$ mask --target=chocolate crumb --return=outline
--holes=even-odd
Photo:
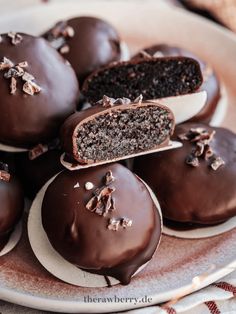
[[[33,160],[40,156],[44,153],[48,151],[48,147],[46,145],[38,144],[38,145],[31,149],[28,154],[30,160]]]
[[[62,46],[59,51],[60,51],[61,54],[65,54],[69,53],[70,49],[68,45],[67,46],[66,44]]]
[[[123,97],[121,98],[117,98],[114,102],[114,104],[119,105],[127,105],[131,103],[131,100],[129,98]]]
[[[11,77],[10,89],[10,93],[14,95],[16,93],[17,87],[17,80],[13,77]]]
[[[110,107],[114,106],[115,99],[113,98],[107,97],[109,96],[104,95],[102,101],[102,106],[105,107]]]
[[[1,62],[0,63],[0,71],[3,70],[9,69],[15,65],[8,59],[9,58],[3,57],[3,61]]]
[[[141,57],[148,58],[152,58],[152,56],[148,53],[145,51],[143,50],[139,52],[139,56]]]
[[[185,161],[187,162],[185,163],[194,167],[198,167],[199,166],[199,162],[198,158],[191,154],[188,156],[187,157]]]
[[[33,95],[40,92],[41,91],[41,87],[34,82],[33,81],[35,78],[30,74],[23,69],[27,67],[28,67],[28,63],[25,61],[21,62],[16,65],[13,64],[13,62],[5,57],[3,57],[3,61],[0,64],[0,71],[2,70],[6,70],[8,71],[4,73],[4,78],[9,79],[11,79],[10,86],[10,93],[15,95],[17,83],[16,78],[20,78],[25,82],[23,85],[22,89],[26,94]]]
[[[4,181],[9,182],[10,178],[10,175],[8,165],[6,163],[0,162],[0,180]]]
[[[115,181],[115,177],[113,175],[111,170],[110,170],[106,173],[105,178],[104,182],[105,180],[105,185],[108,185]]]
[[[215,156],[212,158],[211,165],[210,163],[211,168],[215,171],[223,165],[225,164],[224,160],[220,157],[219,156]]]
[[[132,225],[132,220],[128,218],[124,217],[125,218],[122,218],[121,222],[121,226],[124,228],[131,227]]]
[[[98,215],[102,215],[104,216],[110,211],[114,210],[114,203],[112,200],[111,195],[115,190],[115,188],[113,187],[105,187],[107,186],[103,187],[94,191],[95,196],[92,197],[86,205],[86,208],[92,212],[94,212],[98,214]]]
[[[107,228],[110,230],[117,231],[118,229],[120,224],[120,220],[118,219],[113,218],[109,219],[109,222]]]
[[[93,183],[89,182],[86,182],[85,185],[85,189],[88,190],[92,190],[94,187]]]
[[[13,32],[9,32],[8,35],[9,38],[11,38],[11,42],[13,45],[17,45],[21,43],[23,39],[23,38],[20,34]]]
[[[134,103],[136,103],[141,104],[143,99],[143,97],[141,93],[134,101]]]
[[[24,73],[22,77],[23,80],[27,82],[27,81],[31,81],[35,79],[33,75],[29,74],[28,72],[24,72]]]
[[[117,231],[119,230],[119,227],[121,227],[125,229],[132,226],[132,220],[128,218],[124,217],[122,218],[113,218],[109,219],[108,226],[106,227],[110,230]]]
[[[10,174],[7,172],[3,170],[0,170],[0,180],[4,181],[9,182],[10,178]]]
[[[153,54],[153,58],[157,58],[164,57],[164,55],[161,51],[157,51]]]
[[[27,94],[32,96],[33,95],[36,93],[39,93],[41,90],[40,86],[35,83],[31,81],[26,81],[23,86],[23,91]]]

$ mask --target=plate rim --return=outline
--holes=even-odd
[[[97,303],[88,303],[69,300],[64,299],[58,300],[50,297],[46,298],[42,296],[36,296],[29,293],[23,293],[15,290],[0,286],[0,299],[10,302],[36,309],[60,312],[64,312],[65,310],[69,313],[81,312],[85,310],[90,313],[99,312],[121,311],[123,310],[136,309],[147,305],[114,303],[106,303],[106,305]],[[230,273],[236,266],[236,256],[235,260],[208,275],[202,283],[197,288],[192,290],[191,293],[207,286],[211,283],[216,281]],[[213,24],[206,19],[195,15],[191,13],[187,13],[183,10],[175,7],[174,10],[179,11],[181,14],[190,15],[195,19],[209,27],[217,32],[219,32],[229,40],[235,43],[236,47],[236,37],[234,33],[221,26]],[[151,296],[152,301],[149,305],[153,305],[158,303],[167,301],[185,290],[188,291],[191,284],[186,285],[157,295],[155,293]],[[38,10],[41,10],[43,6],[39,4],[32,7],[16,12],[1,18],[1,23],[21,14],[29,14]],[[45,6],[48,10],[63,8],[64,7],[70,5],[77,7],[79,6],[79,2],[69,1],[65,3],[50,3]],[[141,1],[139,2],[132,0],[128,3],[134,3],[140,6],[145,5]],[[121,2],[124,6],[126,4],[124,0],[117,0],[113,2],[114,5]],[[162,3],[155,3],[156,7],[161,5],[166,7],[169,5]],[[99,2],[109,5],[108,0],[104,0]],[[91,0],[89,4],[98,2],[95,0]],[[154,0],[147,2],[154,4]],[[166,9],[172,10],[174,9],[170,7]],[[87,2],[84,0],[80,2],[85,3]]]

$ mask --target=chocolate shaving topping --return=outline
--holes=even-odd
[[[3,60],[0,64],[0,71],[8,71],[4,73],[4,78],[9,79],[11,80],[10,85],[10,92],[11,94],[15,94],[17,90],[17,81],[16,79],[20,78],[25,82],[23,85],[22,89],[26,94],[33,95],[40,92],[42,88],[33,81],[35,80],[34,76],[24,70],[24,68],[28,67],[28,63],[25,61],[21,62],[16,65],[10,60],[8,58],[4,57],[3,56]]]
[[[70,38],[74,37],[75,31],[74,33],[74,29],[70,26],[66,24],[68,23],[65,21],[59,21],[55,26],[47,35],[47,39],[51,44],[54,48],[59,50],[61,54],[65,54],[69,52],[69,47],[67,44],[67,40]]]
[[[108,226],[106,227],[110,230],[117,231],[119,230],[119,226],[120,227],[127,229],[125,228],[130,227],[132,226],[132,220],[128,218],[124,217],[122,218],[113,218],[109,219]]]
[[[106,108],[112,107],[116,105],[127,105],[131,103],[131,101],[130,99],[125,97],[121,98],[114,99],[114,98],[109,97],[105,95],[104,95],[102,99],[97,102],[98,105],[102,105],[104,107],[108,107]]]
[[[2,41],[2,36],[0,34],[0,44]]]
[[[94,194],[95,194],[89,201],[86,205],[86,208],[92,212],[94,212],[100,215],[106,216],[106,214],[110,211],[114,210],[114,204],[111,200],[111,195],[115,190],[115,188],[113,187],[103,187],[100,189],[95,190]]]
[[[139,52],[139,56],[145,58],[152,58],[152,56],[144,50],[143,50]]]
[[[9,172],[8,165],[2,162],[0,162],[0,180],[4,181],[9,182],[10,178],[10,174]]]
[[[77,182],[74,186],[74,188],[79,188],[80,186],[79,182]]]
[[[198,167],[199,165],[199,159],[193,155],[191,154],[189,155],[188,155],[185,161],[187,162],[185,163],[194,167]]]
[[[44,153],[48,151],[48,149],[47,145],[39,144],[33,148],[29,151],[29,155],[28,155],[30,160],[33,160],[40,156]]]
[[[211,159],[211,163],[210,165],[212,169],[216,171],[218,168],[225,164],[224,160],[220,157],[219,156],[215,156]]]
[[[225,164],[224,160],[220,157],[215,155],[210,145],[213,139],[216,132],[214,130],[210,132],[203,128],[190,128],[189,132],[178,135],[178,138],[183,141],[187,140],[193,143],[194,143],[194,148],[192,152],[186,158],[186,163],[194,167],[198,167],[200,165],[199,160],[200,156],[201,157],[205,160],[210,162],[210,166],[213,170],[217,170],[220,167]]]
[[[10,89],[10,93],[14,95],[17,89],[17,80],[13,77],[11,78]]]
[[[156,51],[153,55],[154,58],[157,58],[164,57],[164,54],[160,51]]]
[[[115,181],[115,177],[113,175],[111,170],[109,170],[106,174],[104,178],[105,184],[106,185],[108,185]]]
[[[23,39],[23,37],[19,34],[14,32],[10,32],[7,34],[10,39],[11,39],[11,43],[14,45],[17,45],[21,43]]]
[[[59,149],[60,147],[60,140],[57,138],[46,144],[42,144],[40,143],[34,147],[29,151],[28,156],[30,160],[33,160],[37,158],[43,154],[50,150]]]
[[[143,99],[143,97],[141,93],[134,101],[134,103],[136,103],[141,104]]]

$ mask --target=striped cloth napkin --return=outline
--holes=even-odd
[[[236,270],[230,274],[209,286],[187,296],[186,296],[175,302],[169,302],[161,305],[153,306],[141,309],[128,311],[124,313],[129,314],[193,314],[236,314]]]

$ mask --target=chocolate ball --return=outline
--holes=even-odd
[[[161,206],[164,218],[172,222],[172,225],[181,226],[208,225],[213,225],[223,222],[236,215],[236,137],[235,133],[223,128],[212,128],[204,124],[190,123],[186,123],[176,127],[174,139],[182,141],[183,147],[172,150],[149,155],[136,158],[134,162],[134,172],[147,182],[156,194]]]
[[[128,284],[133,274],[153,256],[161,236],[161,218],[156,206],[147,188],[142,181],[126,168],[118,163],[75,171],[66,170],[60,173],[48,187],[43,200],[42,209],[42,223],[50,242],[55,250],[67,260],[80,268],[90,272],[116,278],[123,284]]]
[[[78,17],[64,21],[59,22],[42,36],[49,41],[53,47],[57,49],[71,64],[74,69],[81,84],[88,75],[99,68],[108,64],[114,61],[119,61],[121,57],[120,39],[116,30],[108,23],[98,18],[82,16],[83,17]]]
[[[20,184],[16,178],[8,172],[8,166],[0,161],[0,205],[1,203],[0,210],[0,251],[2,250],[8,241],[10,236],[16,225],[19,221],[23,213],[24,205],[24,196],[23,191]]]
[[[42,142],[52,139],[57,135],[59,127],[68,116],[75,111],[78,94],[78,85],[76,77],[72,68],[49,44],[45,39],[23,34],[8,33],[1,35],[0,46],[0,109],[1,113],[0,134],[0,142],[9,145],[27,148]]]
[[[190,57],[195,59],[199,62],[203,75],[203,83],[199,90],[207,91],[207,101],[204,107],[196,116],[191,119],[192,122],[198,122],[209,123],[215,111],[219,101],[221,97],[220,88],[220,84],[216,74],[209,64],[208,64],[192,53],[188,51],[178,47],[169,46],[164,44],[158,44],[144,49],[136,54],[133,58],[148,57],[148,55],[157,57],[170,56],[183,56]]]

